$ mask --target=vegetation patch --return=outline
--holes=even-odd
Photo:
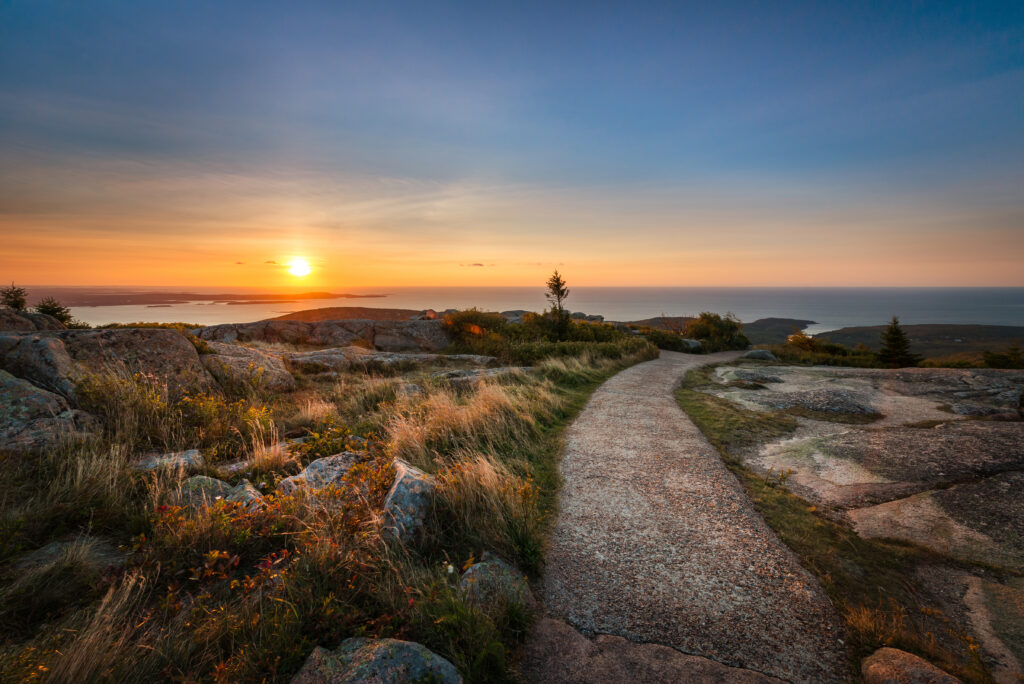
[[[298,377],[298,391],[275,396],[255,393],[237,398],[180,393],[143,376],[90,376],[76,388],[83,405],[100,420],[95,436],[32,457],[0,455],[6,476],[0,482],[0,611],[5,622],[0,649],[0,679],[15,681],[46,677],[56,681],[288,681],[316,644],[332,648],[349,636],[392,637],[417,641],[454,663],[468,682],[512,680],[509,663],[533,616],[516,601],[484,609],[465,603],[457,587],[461,571],[489,550],[535,576],[543,566],[545,543],[557,501],[561,432],[596,386],[619,369],[658,354],[648,342],[618,333],[612,340],[516,340],[513,333],[500,343],[520,354],[541,355],[532,370],[457,388],[430,381],[428,368],[401,369],[399,376],[385,377],[363,368],[323,377]],[[432,474],[438,486],[423,535],[409,545],[400,545],[384,532],[383,501],[393,481],[396,456]],[[170,470],[139,472],[131,466],[144,453],[200,448],[206,464],[197,472],[237,485],[247,478],[266,504],[184,501],[177,495],[189,473]],[[28,575],[14,569],[20,558],[48,543],[86,533],[106,539],[125,556],[124,565],[109,570],[71,554]],[[351,451],[355,465],[338,480],[314,493],[304,490],[282,495],[275,486],[317,459]],[[304,437],[300,442],[284,443],[281,435]]]

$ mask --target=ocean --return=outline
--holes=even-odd
[[[570,310],[602,315],[608,320],[637,320],[662,315],[693,315],[704,311],[731,312],[747,323],[765,317],[793,318],[815,321],[805,330],[812,334],[852,326],[884,324],[895,314],[904,324],[947,323],[1024,326],[1024,288],[728,288],[672,287],[668,288],[572,287],[567,303]],[[255,321],[301,310],[333,306],[361,306],[418,309],[477,308],[496,311],[515,309],[542,310],[546,305],[542,287],[469,288],[465,287],[403,288],[336,288],[329,291],[357,294],[384,294],[380,297],[241,304],[215,303],[203,300],[166,306],[129,305],[72,307],[73,316],[94,325],[116,322],[157,321],[164,322],[179,321],[202,324]],[[166,291],[173,288],[133,288],[129,291]],[[203,292],[195,288],[179,287],[177,291]],[[103,292],[115,292],[122,288],[103,288]],[[206,292],[225,292],[224,287]]]

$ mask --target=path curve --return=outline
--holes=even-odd
[[[797,682],[839,682],[847,676],[841,621],[820,586],[764,522],[718,454],[676,403],[672,393],[687,369],[736,358],[736,352],[698,356],[662,351],[659,359],[633,366],[608,380],[594,394],[567,432],[561,469],[564,480],[561,501],[541,588],[546,609],[587,635],[604,634],[667,645],[680,651]],[[544,663],[529,663],[526,670],[542,678]]]

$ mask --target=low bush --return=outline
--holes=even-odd
[[[683,331],[683,337],[699,340],[706,351],[713,352],[748,348],[750,342],[742,332],[742,324],[735,315],[728,313],[724,316],[709,312],[702,312],[698,317],[688,322]]]

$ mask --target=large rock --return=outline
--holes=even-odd
[[[201,339],[210,341],[231,342],[239,341],[278,342],[302,345],[337,347],[361,343],[382,351],[439,351],[449,346],[450,342],[443,320],[378,321],[357,319],[307,322],[288,320],[272,320],[241,324],[227,324],[205,327],[196,332]]]
[[[756,349],[746,352],[743,356],[744,359],[770,361],[778,361],[777,357],[769,350]]]
[[[485,610],[493,606],[499,606],[505,603],[517,603],[529,608],[536,607],[536,601],[531,591],[526,577],[520,570],[490,553],[485,551],[480,562],[473,564],[461,576],[459,586],[467,603],[479,606]]]
[[[313,491],[333,485],[340,485],[344,477],[364,452],[346,452],[314,460],[310,463],[298,474],[281,480],[277,487],[277,492],[282,495],[289,495],[304,491]]]
[[[234,344],[215,342],[206,342],[210,353],[200,355],[201,362],[223,389],[230,391],[260,389],[272,392],[286,392],[294,390],[296,386],[294,377],[289,373],[280,357],[257,350]]]
[[[292,684],[403,684],[407,682],[435,682],[439,684],[457,684],[463,681],[453,664],[420,644],[392,639],[349,638],[343,641],[339,648],[333,652],[318,646],[313,650],[302,668],[292,680]]]
[[[917,656],[894,648],[882,648],[863,660],[861,669],[865,684],[957,684],[962,681]]]
[[[30,381],[39,386],[58,393],[75,403],[77,383],[91,375],[115,374],[121,376],[133,376],[137,374],[176,391],[219,393],[220,389],[201,363],[195,347],[175,330],[152,328],[124,328],[100,330],[75,330],[35,333],[14,333],[0,334],[0,367],[14,375]]]
[[[0,450],[20,452],[35,451],[53,447],[69,436],[80,436],[80,431],[90,427],[90,417],[79,411],[72,410],[62,396],[45,390],[0,369]]]
[[[66,327],[60,321],[53,317],[45,314],[15,311],[5,307],[0,307],[0,331],[28,331],[51,330],[62,330]]]
[[[436,488],[435,479],[400,459],[395,459],[396,474],[394,482],[385,499],[384,508],[385,517],[387,521],[385,531],[404,542],[412,541],[419,533],[423,526],[431,499]]]

